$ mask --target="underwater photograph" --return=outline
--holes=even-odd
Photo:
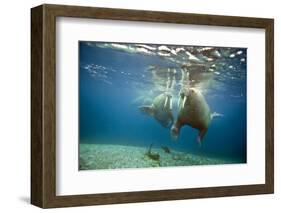
[[[102,42],[88,41],[79,41],[79,104],[79,170],[97,170],[131,168],[141,168],[241,164],[247,163],[247,48],[239,47],[223,47],[180,45]]]

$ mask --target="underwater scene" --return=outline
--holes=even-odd
[[[165,167],[210,165],[247,163],[247,90],[247,49],[238,47],[223,47],[151,44],[79,41],[79,170]]]

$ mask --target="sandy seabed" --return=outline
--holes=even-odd
[[[158,155],[160,159],[152,159],[147,153],[149,148],[145,147],[141,147],[122,145],[98,144],[80,144],[79,151],[79,169],[82,170],[110,169],[131,168],[165,167],[183,166],[202,165],[231,164],[235,163],[239,163],[232,160],[219,159],[202,156],[173,150],[169,150],[170,152],[165,151],[162,147],[152,147],[151,152],[154,155]]]

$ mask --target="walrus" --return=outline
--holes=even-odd
[[[198,89],[192,88],[188,88],[190,89],[185,89],[181,91],[178,104],[179,104],[179,110],[177,118],[173,125],[171,129],[171,134],[175,139],[179,135],[181,127],[185,125],[188,125],[196,129],[198,129],[199,133],[197,139],[200,146],[205,135],[208,129],[210,123],[213,117],[218,116],[222,116],[221,114],[215,113],[211,113],[209,106],[206,101],[202,93]]]
[[[163,93],[154,98],[152,105],[147,105],[141,106],[139,107],[140,111],[153,117],[160,123],[163,127],[168,128],[173,124],[174,120],[172,112],[172,98],[171,94],[167,93]]]

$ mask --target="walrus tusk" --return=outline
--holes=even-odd
[[[172,98],[170,98],[170,110],[172,110]]]
[[[178,99],[178,104],[177,104],[179,108],[180,106],[181,102],[180,104],[181,98]]]
[[[186,96],[184,96],[182,104],[182,108],[184,108],[186,100]]]
[[[164,108],[166,108],[167,103],[168,99],[168,97],[166,97],[165,100],[164,104]]]

